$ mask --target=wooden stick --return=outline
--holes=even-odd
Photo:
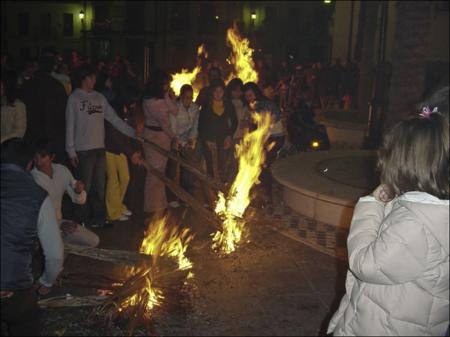
[[[117,264],[132,265],[140,265],[143,263],[151,263],[152,257],[153,256],[144,254],[122,250],[111,250],[98,248],[94,248],[83,246],[73,245],[65,242],[65,252],[76,255],[113,263]],[[161,266],[164,266],[164,269],[176,269],[177,267],[175,261],[166,257],[159,257],[161,260]]]
[[[164,149],[158,145],[146,139],[143,139],[145,143],[149,145],[152,149],[167,157],[172,159],[177,162],[178,162],[188,170],[194,174],[208,185],[215,188],[219,190],[223,190],[223,184],[210,176],[203,172],[202,168],[185,159],[180,156],[177,156]]]
[[[68,297],[64,296],[60,296],[56,297],[53,297],[45,299],[38,300],[38,304],[41,308],[54,307],[73,307],[92,306],[96,306],[100,305],[106,301],[109,297],[99,296],[88,296],[80,297],[72,296]]]
[[[123,286],[118,289],[115,289],[115,293],[111,296],[85,296],[81,297],[73,296],[68,297],[66,296],[59,296],[43,299],[38,301],[38,305],[42,308],[53,307],[72,307],[95,306],[103,305],[105,308],[109,305],[113,305],[121,299],[124,299],[135,292],[142,284],[142,283],[147,276],[148,270],[143,270],[129,279]],[[154,283],[156,288],[166,288],[171,285],[179,283],[185,279],[189,270],[172,270],[172,271],[160,274],[159,273],[154,276]]]
[[[156,176],[164,182],[172,191],[176,196],[191,206],[196,212],[207,220],[211,224],[217,229],[222,230],[221,220],[217,217],[215,213],[209,211],[203,207],[203,205],[177,184],[163,174],[159,171],[145,163],[144,164],[150,173]]]

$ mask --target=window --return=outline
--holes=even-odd
[[[19,54],[22,60],[29,60],[31,55],[30,50],[30,48],[26,47],[22,47],[21,49],[20,47]]]
[[[288,21],[289,19],[288,25],[290,32],[291,33],[296,33],[299,27],[299,12],[298,8],[294,7],[290,7],[292,8],[289,8]]]
[[[40,24],[41,36],[50,36],[52,27],[51,26],[51,14],[49,13],[45,13],[40,15]]]
[[[107,39],[99,39],[97,40],[92,41],[94,53],[100,59],[107,58],[111,56],[111,41]]]
[[[198,29],[198,33],[202,34],[206,34],[211,33],[212,30],[217,27],[217,22],[215,18],[216,14],[214,6],[211,2],[199,2],[199,6]]]
[[[172,10],[171,21],[171,26],[172,30],[177,31],[188,31],[190,30],[189,11],[189,7],[188,3],[184,1],[181,1],[176,3],[176,4]]]
[[[68,37],[72,37],[73,35],[73,14],[71,13],[64,13],[63,16],[63,36]]]
[[[29,31],[29,23],[30,19],[29,14],[28,12],[21,12],[20,14],[19,12],[18,23],[18,29],[19,35],[28,35]]]
[[[265,22],[267,26],[275,25],[277,20],[277,12],[275,7],[271,6],[267,6],[265,9]]]
[[[5,15],[3,9],[2,10],[2,32],[6,33],[7,32],[8,22],[8,17],[5,12]]]

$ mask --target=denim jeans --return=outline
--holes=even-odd
[[[85,220],[89,223],[104,223],[106,218],[105,192],[106,168],[105,149],[95,149],[93,150],[79,151],[77,153],[79,161],[78,170],[78,174],[80,179],[85,185],[86,192],[88,196],[86,205],[88,214]]]

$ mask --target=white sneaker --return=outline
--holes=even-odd
[[[129,216],[127,217],[132,216],[132,212],[130,210],[126,209],[127,210],[123,211],[123,215],[127,216]]]
[[[173,208],[177,208],[181,206],[180,205],[178,201],[171,201],[169,204],[169,206]]]
[[[119,221],[125,221],[129,220],[129,217],[125,215],[123,215],[118,219],[116,220]]]

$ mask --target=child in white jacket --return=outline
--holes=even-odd
[[[348,239],[349,269],[346,282],[346,294],[342,300],[339,308],[332,318],[327,331],[337,336],[343,335],[363,336],[378,335],[417,336],[421,335],[444,336],[449,324],[449,138],[448,119],[425,108],[420,117],[399,122],[386,136],[379,152],[379,166],[381,170],[381,185],[369,196],[361,198],[355,208]]]

